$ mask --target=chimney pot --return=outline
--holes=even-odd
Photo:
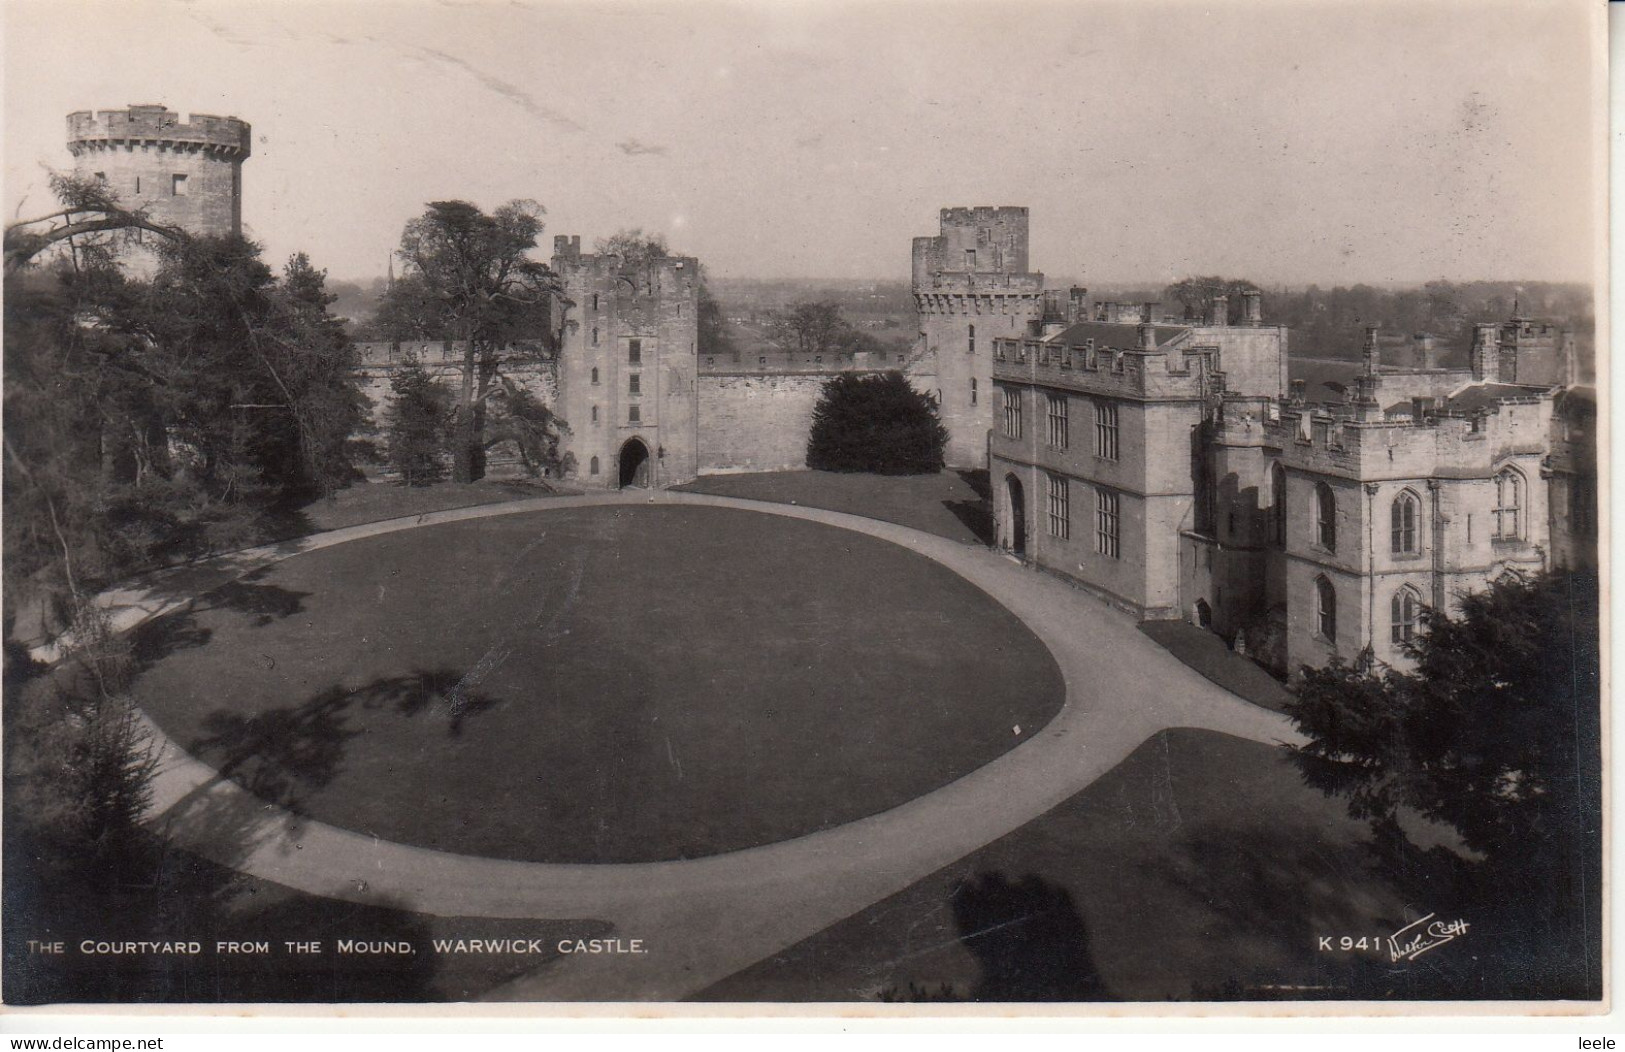
[[[1228,296],[1220,295],[1213,298],[1210,309],[1209,324],[1213,326],[1228,326]]]

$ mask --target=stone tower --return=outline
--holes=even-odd
[[[694,480],[698,473],[697,326],[700,278],[698,261],[689,257],[627,259],[617,255],[582,255],[579,237],[556,236],[552,266],[564,288],[557,410],[569,428],[565,446],[575,459],[573,479],[592,488],[664,487]]]
[[[163,105],[132,105],[128,109],[74,112],[67,117],[68,149],[75,159],[75,175],[104,181],[127,208],[145,208],[149,218],[157,224],[178,227],[200,237],[241,234],[242,164],[251,154],[251,125],[237,118],[194,114],[185,122]]]
[[[913,239],[912,286],[918,317],[918,343],[908,373],[916,388],[936,397],[949,438],[945,461],[957,468],[986,468],[987,434],[992,422],[992,342],[995,337],[1021,336],[1043,316],[1044,275],[1028,271],[1028,210],[1023,207],[942,208],[939,236]]]

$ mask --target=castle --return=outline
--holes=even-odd
[[[143,209],[154,224],[177,227],[195,235],[220,236],[242,233],[242,166],[252,153],[251,125],[237,118],[195,114],[185,121],[162,105],[133,105],[123,110],[79,111],[67,117],[68,148],[75,160],[75,176],[104,183],[128,209]]]
[[[1596,565],[1596,398],[1580,381],[1574,337],[1552,323],[1521,317],[1477,325],[1467,367],[1444,367],[1435,337],[1421,333],[1405,344],[1408,364],[1384,363],[1384,337],[1370,328],[1353,375],[1309,389],[1312,370],[1289,357],[1287,329],[1265,323],[1260,293],[1245,293],[1238,324],[1221,296],[1201,321],[1169,321],[1152,304],[1091,303],[1086,289],[1051,290],[1029,265],[1027,208],[943,208],[938,235],[913,240],[911,280],[919,327],[913,352],[894,362],[883,353],[819,356],[780,351],[721,355],[699,347],[700,265],[692,257],[582,254],[579,237],[555,237],[551,268],[560,282],[551,335],[503,349],[498,366],[566,421],[564,477],[587,488],[679,485],[706,474],[803,468],[814,404],[831,375],[899,369],[937,404],[948,435],[947,464],[990,471],[997,546],[1144,619],[1185,619],[1216,632],[1280,672],[1370,651],[1397,665],[1425,607],[1441,608],[1507,572]],[[101,180],[157,222],[209,235],[241,232],[241,163],[250,156],[250,126],[236,118],[195,115],[185,122],[160,105],[69,115],[69,143],[78,174]],[[409,360],[452,377],[463,356],[454,342],[361,344],[360,380],[378,409],[386,403],[391,372]]]

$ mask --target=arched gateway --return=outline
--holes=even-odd
[[[1025,556],[1026,543],[1026,518],[1022,484],[1014,474],[1009,474],[1006,481],[1008,506],[1009,510],[1008,531],[1003,541],[1005,547],[1018,556]]]
[[[626,441],[621,448],[618,459],[619,467],[619,484],[621,488],[635,487],[644,488],[650,486],[650,452],[641,439],[631,438]]]

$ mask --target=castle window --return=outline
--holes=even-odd
[[[599,369],[595,366],[591,371],[591,383],[595,385],[599,384]]]
[[[970,383],[970,403],[973,407],[978,404],[978,383],[977,378],[972,377]]]
[[[1050,475],[1047,480],[1048,512],[1049,535],[1062,539],[1068,539],[1070,526],[1069,505],[1069,488],[1068,481],[1065,477]]]
[[[976,253],[976,249],[967,249],[965,252],[965,266],[968,271],[975,271],[977,263]]]
[[[976,348],[976,332],[974,323],[968,326],[968,352],[974,355]]]
[[[591,344],[596,347],[599,343],[599,331],[597,327],[593,327],[591,331]]]
[[[766,366],[767,362],[766,356],[759,356],[759,366]]]
[[[640,406],[636,405],[632,405],[628,407],[628,422],[631,424],[639,424],[641,420]]]
[[[95,180],[100,183],[105,183],[107,179],[105,172],[96,172],[94,175]]]
[[[823,359],[821,355],[817,355],[814,359],[815,364],[822,364]]]
[[[632,396],[641,394],[641,378],[640,374],[634,373],[629,375],[629,392]]]
[[[1523,482],[1521,475],[1512,468],[1506,468],[1495,477],[1497,503],[1495,514],[1496,521],[1495,538],[1499,540],[1513,540],[1521,537],[1520,511]]]
[[[1096,404],[1096,443],[1095,454],[1105,459],[1115,461],[1119,458],[1119,430],[1118,409],[1115,404],[1100,402]]]
[[[1286,473],[1279,461],[1274,461],[1269,470],[1269,494],[1271,502],[1268,519],[1271,542],[1277,546],[1284,546],[1286,539]]]
[[[1391,640],[1396,646],[1411,642],[1414,637],[1422,604],[1419,594],[1411,586],[1404,586],[1391,599]]]
[[[1318,576],[1315,581],[1316,633],[1326,641],[1335,643],[1337,629],[1336,596],[1333,584],[1324,576]]]
[[[593,293],[591,299],[591,309],[595,312],[599,310],[599,294]]]
[[[135,184],[134,191],[138,196],[141,192],[141,178],[138,174],[135,178]]]
[[[1118,493],[1101,487],[1096,487],[1097,523],[1097,553],[1116,559],[1120,557],[1120,499]]]
[[[600,462],[598,456],[593,456],[590,461],[590,474],[597,475],[600,473]]]
[[[1004,427],[1004,432],[1007,437],[1014,439],[1022,438],[1022,410],[1019,391],[1012,388],[1002,388]]]
[[[641,364],[641,340],[635,338],[628,341],[628,358],[629,364],[636,365]]]
[[[187,195],[187,175],[183,174],[174,174],[172,177],[172,196],[183,196]]]
[[[591,415],[591,423],[596,424],[599,419],[599,414],[598,407],[595,405],[591,407],[590,415]]]
[[[1064,394],[1049,394],[1048,399],[1048,437],[1050,447],[1067,450],[1069,443],[1068,399]]]
[[[1316,503],[1316,538],[1319,544],[1328,551],[1336,551],[1336,509],[1335,494],[1329,485],[1324,482],[1318,482],[1315,487]]]
[[[1418,523],[1420,502],[1414,493],[1407,490],[1397,495],[1391,507],[1391,551],[1395,554],[1416,554],[1418,550]]]

